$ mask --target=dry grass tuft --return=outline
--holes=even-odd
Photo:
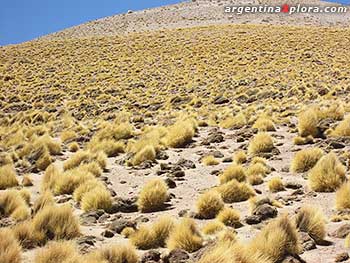
[[[10,216],[12,218],[17,221],[21,221],[25,220],[30,217],[30,210],[28,206],[27,205],[26,201],[21,194],[20,191],[14,190],[7,190],[0,195],[0,207],[2,207],[4,215],[6,216]]]
[[[16,173],[14,168],[13,165],[9,164],[1,167],[0,168],[0,190],[2,190],[12,187],[18,186],[18,181],[16,177]]]
[[[36,252],[34,262],[37,263],[55,263],[59,261],[61,263],[80,263],[82,262],[75,246],[73,243],[66,241],[62,242],[54,242],[50,243],[46,246],[45,247],[40,249]]]
[[[149,181],[142,189],[138,197],[137,204],[138,207],[141,212],[151,212],[158,211],[164,207],[164,205],[168,198],[168,194],[167,192],[168,188],[166,184],[163,180],[159,179],[156,179]]]
[[[219,164],[219,162],[214,156],[210,155],[203,157],[202,161],[203,165],[208,166],[214,166]]]
[[[339,210],[343,210],[350,209],[350,181],[349,181],[345,183],[337,190],[336,195],[336,209]]]
[[[220,180],[220,184],[224,184],[234,179],[240,182],[242,182],[246,180],[246,174],[244,169],[241,165],[233,164],[232,164],[223,171],[219,178]]]
[[[74,153],[78,151],[80,148],[78,143],[77,142],[73,142],[69,144],[68,147],[68,148],[70,152],[74,152]]]
[[[33,206],[33,213],[36,213],[41,210],[45,207],[47,206],[51,206],[55,204],[54,198],[52,194],[48,189],[47,191],[43,192],[37,199],[34,203]]]
[[[242,164],[246,162],[247,162],[247,156],[245,152],[246,151],[240,150],[238,151],[234,154],[233,159],[234,163],[238,164]]]
[[[349,250],[350,246],[350,235],[349,233],[345,239],[345,248],[348,248]]]
[[[88,254],[83,258],[83,262],[94,263],[135,263],[139,262],[139,258],[136,251],[134,247],[129,245],[109,245],[111,246],[106,246],[93,252]]]
[[[268,183],[268,187],[270,191],[275,193],[277,192],[284,191],[285,189],[283,182],[280,177],[275,177],[271,179],[270,180]]]
[[[318,125],[320,120],[319,114],[318,110],[314,107],[300,113],[298,119],[298,127],[299,135],[302,137],[306,137],[310,135],[314,137],[318,137],[319,135]]]
[[[35,215],[32,221],[33,227],[33,231],[37,231],[43,235],[45,240],[62,239],[67,239],[67,240],[75,238],[80,235],[80,229],[78,220],[73,214],[72,208],[68,205],[64,205],[62,206],[46,206]]]
[[[305,137],[298,136],[293,138],[293,143],[296,145],[303,145],[310,144],[314,143],[314,138],[310,135]]]
[[[301,245],[295,224],[286,215],[278,218],[272,221],[262,229],[252,241],[249,246],[253,254],[257,254],[261,253],[267,257],[273,262],[280,262],[287,255],[298,255],[301,253],[302,249]]]
[[[248,148],[248,153],[251,154],[256,154],[269,152],[273,150],[274,146],[274,144],[271,136],[267,133],[258,133],[258,134],[254,136],[254,137],[250,142]]]
[[[217,192],[213,191],[209,191],[199,196],[196,203],[197,210],[197,214],[200,218],[209,219],[215,218],[218,213],[224,208],[224,203],[221,197]]]
[[[217,187],[217,190],[225,203],[241,202],[242,201],[248,200],[250,197],[255,196],[255,192],[253,188],[249,185],[248,184],[243,182],[241,183],[234,179],[229,182]]]
[[[96,187],[84,193],[81,200],[81,207],[85,212],[94,211],[101,209],[107,211],[111,208],[112,204],[112,198],[110,193],[105,187],[103,188]]]
[[[331,134],[332,136],[339,137],[346,136],[350,136],[350,116],[348,116],[348,117],[338,124],[338,125]]]
[[[7,229],[0,229],[0,262],[5,263],[18,263],[22,262],[21,255],[21,249],[20,245],[14,236],[11,230]]]
[[[308,149],[304,149],[297,152],[294,157],[291,164],[291,171],[295,173],[301,173],[306,172],[315,166],[315,165],[318,161],[324,154],[323,150],[319,148],[310,148]]]
[[[78,166],[77,168],[66,171],[59,176],[55,182],[54,188],[53,191],[55,195],[68,194],[72,194],[74,191],[76,189],[82,184],[87,181],[95,178],[96,177],[92,174],[83,169],[80,169]]]
[[[44,175],[42,179],[41,185],[41,189],[44,191],[49,190],[53,190],[55,186],[58,179],[60,178],[61,174],[58,168],[54,165],[50,165],[45,171]]]
[[[324,216],[321,210],[317,208],[309,206],[303,206],[298,212],[295,219],[296,224],[298,229],[303,232],[307,232],[316,242],[324,240],[324,239],[326,235],[326,224]]]
[[[239,129],[246,125],[247,124],[247,120],[244,114],[242,113],[238,113],[237,115],[228,117],[221,121],[219,125],[223,128],[229,129],[233,128],[234,129]]]
[[[252,127],[253,128],[258,129],[260,131],[276,131],[276,129],[272,120],[266,117],[261,117],[257,119]]]
[[[150,161],[154,161],[156,158],[156,151],[153,145],[148,145],[146,146],[138,152],[137,152],[133,158],[132,163],[132,165],[138,165],[148,160]]]
[[[259,185],[263,183],[264,181],[263,177],[261,176],[263,175],[257,174],[252,174],[248,176],[248,180],[249,184],[254,185]]]
[[[30,175],[24,175],[22,179],[22,185],[26,187],[33,186],[33,183],[31,178]]]
[[[190,120],[179,121],[170,127],[169,128],[168,133],[165,138],[165,144],[169,147],[178,148],[186,146],[187,144],[191,142],[193,137],[195,134],[196,125],[194,121],[195,120]]]
[[[308,176],[309,184],[312,190],[319,192],[333,192],[342,185],[346,178],[345,174],[346,170],[345,168],[338,159],[335,153],[331,152],[320,159],[316,164],[309,172]]]
[[[203,226],[202,231],[205,235],[214,235],[221,231],[223,231],[225,229],[225,225],[221,222],[217,221],[212,221]]]
[[[175,227],[171,232],[167,241],[167,248],[171,250],[176,249],[183,249],[191,253],[192,252],[196,251],[201,248],[203,244],[203,240],[197,228],[194,219],[184,218]]]
[[[240,215],[238,211],[232,208],[227,207],[223,209],[222,209],[217,216],[216,219],[221,222],[227,226],[236,228],[241,226],[242,225],[240,221]]]

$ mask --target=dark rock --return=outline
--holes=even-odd
[[[300,232],[300,236],[303,247],[304,252],[305,251],[308,251],[314,249],[316,249],[316,245],[315,241],[311,238],[309,234],[305,232]]]
[[[218,96],[215,98],[214,99],[213,103],[217,105],[224,104],[229,102],[229,99],[222,96]]]
[[[224,138],[222,134],[217,132],[217,133],[210,134],[203,142],[203,145],[208,145],[212,143],[219,143],[224,141]]]
[[[76,242],[77,242],[78,247],[80,252],[83,254],[85,254],[89,252],[94,249],[95,244],[96,240],[96,237],[94,236],[81,236],[83,237],[79,237]]]
[[[269,218],[273,218],[277,216],[278,212],[276,208],[268,204],[264,204],[259,206],[254,209],[252,214],[257,216],[260,217],[261,221]]]
[[[340,149],[345,148],[345,145],[342,143],[334,141],[333,141],[328,145],[333,149]]]
[[[104,211],[102,210],[96,210],[98,211],[93,211],[85,213],[84,213],[80,216],[82,221],[82,224],[85,225],[89,225],[97,223],[97,221],[104,213]]]
[[[261,217],[254,215],[250,215],[252,216],[248,216],[245,218],[245,222],[250,225],[258,224],[262,221],[261,218]]]
[[[161,253],[158,251],[154,250],[150,250],[143,254],[142,258],[141,259],[141,263],[148,263],[153,261],[154,262],[159,262],[161,258]]]
[[[301,184],[294,182],[286,182],[285,185],[286,188],[293,189],[299,189],[303,187]]]
[[[336,230],[332,233],[331,232],[331,236],[338,238],[345,238],[350,232],[350,223],[345,223],[343,224]]]
[[[165,160],[169,159],[169,155],[165,152],[164,151],[160,151],[158,154],[157,152],[156,159],[161,160]]]
[[[175,181],[174,180],[170,178],[166,178],[165,181],[165,182],[170,189],[176,188],[176,186],[177,186]]]
[[[12,219],[8,217],[4,217],[6,218],[2,218],[0,221],[0,225],[1,229],[3,227],[8,227],[17,223]]]
[[[196,166],[194,162],[190,160],[187,160],[182,158],[175,164],[181,167],[182,168],[188,169],[192,169],[196,168]]]
[[[169,254],[163,257],[163,262],[166,263],[185,263],[189,262],[190,257],[188,253],[184,250],[180,249],[175,249],[171,251],[170,250]]]
[[[119,234],[121,233],[124,228],[129,227],[135,228],[136,226],[136,222],[134,220],[116,219],[114,221],[109,224],[108,229]]]
[[[185,177],[185,172],[181,170],[177,171],[173,171],[171,174],[172,176],[176,178],[180,178]]]
[[[216,158],[223,158],[224,157],[224,153],[223,155],[220,151],[215,151],[211,153],[213,154],[212,155]]]
[[[286,166],[282,168],[281,171],[284,172],[289,172],[289,168],[290,167]]]
[[[289,255],[290,256],[286,256],[283,261],[280,262],[282,263],[303,263],[304,261],[299,258],[294,257]]]
[[[236,142],[241,143],[245,141],[245,138],[243,137],[238,137],[236,140]]]
[[[136,212],[138,209],[136,204],[137,198],[138,197],[134,197],[130,198],[116,198],[112,205],[112,206],[107,212],[111,214],[114,214],[120,212],[127,213]]]
[[[225,163],[229,163],[233,161],[231,157],[227,157],[223,159],[222,162]]]
[[[102,236],[108,238],[112,238],[114,235],[115,234],[111,231],[107,229],[108,230],[103,231],[101,234]]]
[[[344,252],[337,254],[335,258],[335,262],[343,262],[349,259],[349,254],[347,252]]]

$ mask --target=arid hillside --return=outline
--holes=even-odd
[[[307,26],[306,20],[291,22],[287,25],[247,24],[208,23],[206,19],[192,18],[197,22],[186,26],[179,21],[161,30],[155,26],[151,31],[130,33],[130,29],[112,27],[110,34],[99,20],[94,29],[87,24],[30,42],[0,48],[0,263],[32,262],[39,263],[61,262],[66,263],[217,263],[316,263],[349,262],[350,234],[350,30],[344,21],[332,27],[321,19]],[[210,5],[205,0],[175,5],[179,7]],[[126,15],[131,17],[159,11],[155,9]],[[120,25],[120,16],[106,19]],[[172,10],[174,6],[162,8]],[[138,22],[131,23],[139,28]]]

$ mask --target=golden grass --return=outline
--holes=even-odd
[[[261,176],[263,175],[257,174],[251,174],[248,176],[248,180],[249,184],[254,185],[259,185],[263,183],[264,181],[263,177]]]
[[[299,230],[305,232],[307,232],[316,242],[324,240],[324,239],[326,235],[326,223],[325,218],[322,212],[319,208],[317,208],[310,206],[303,206],[298,212],[295,218],[296,225]]]
[[[228,182],[234,179],[240,182],[242,182],[246,180],[246,174],[244,168],[240,165],[238,165],[234,163],[226,168],[220,176],[219,178],[220,182],[220,184],[223,184]]]
[[[296,145],[304,145],[314,143],[314,138],[310,135],[305,137],[298,136],[293,138],[293,143]]]
[[[270,191],[274,193],[279,192],[285,190],[285,189],[282,179],[278,177],[273,177],[275,178],[271,178],[268,182],[268,187]]]
[[[242,113],[238,113],[238,114],[234,116],[230,116],[221,121],[219,125],[223,128],[230,129],[230,128],[237,129],[241,128],[247,124],[247,120],[244,114]]]
[[[290,167],[291,171],[295,173],[299,173],[306,172],[312,168],[313,168],[320,158],[324,155],[324,151],[322,149],[318,148],[307,148],[309,149],[304,149],[299,151],[295,154]]]
[[[10,164],[0,167],[0,190],[3,190],[8,188],[13,187],[18,185],[18,181],[16,175],[16,173],[14,167]]]
[[[350,209],[350,181],[349,181],[345,183],[337,190],[336,195],[336,208],[337,210],[341,210]]]
[[[219,162],[214,156],[210,155],[203,157],[202,161],[203,165],[208,166],[214,166],[219,164]]]
[[[214,235],[221,231],[223,231],[225,229],[225,225],[221,222],[217,221],[213,221],[209,222],[203,226],[202,231],[205,235]]]
[[[142,189],[139,194],[137,202],[138,209],[142,212],[150,212],[157,211],[163,208],[165,203],[166,202],[168,198],[168,194],[167,192],[168,188],[164,181],[160,179],[154,179],[146,183],[146,184]]]
[[[77,152],[80,148],[79,144],[77,142],[73,142],[69,144],[68,147],[69,151],[72,152]]]
[[[308,178],[309,184],[312,190],[319,192],[333,192],[342,185],[342,184],[346,179],[345,173],[346,169],[340,162],[337,157],[335,153],[331,152],[320,159],[312,169],[308,172]]]
[[[265,133],[261,132],[263,133],[259,133],[256,135],[254,137],[250,142],[248,148],[248,153],[251,154],[256,154],[270,152],[274,148],[274,144],[272,138],[268,133]]]
[[[165,138],[165,144],[169,147],[178,148],[186,146],[187,144],[191,142],[193,137],[195,133],[196,125],[195,125],[193,120],[186,120],[182,121],[179,121],[169,128],[168,132]]]
[[[138,152],[137,152],[133,158],[132,163],[134,165],[138,165],[148,160],[150,161],[154,161],[156,157],[156,151],[153,145],[148,145],[146,146]]]
[[[26,187],[33,186],[33,183],[31,178],[30,175],[24,175],[22,179],[22,185]]]
[[[45,240],[60,239],[67,239],[67,240],[75,238],[80,235],[80,228],[78,220],[73,214],[72,208],[68,205],[61,206],[46,206],[37,213],[34,217],[32,221],[33,227],[33,231],[36,231],[44,236]]]
[[[257,254],[261,253],[273,262],[278,262],[283,259],[286,255],[298,255],[301,253],[302,249],[301,245],[295,224],[289,219],[287,215],[284,215],[272,221],[265,226],[249,244],[249,248],[253,254],[257,253]]]
[[[255,196],[255,192],[253,188],[249,185],[248,184],[243,182],[241,183],[234,179],[229,182],[217,187],[217,190],[225,203],[241,202],[242,201],[248,200],[250,197]]]
[[[0,262],[5,263],[18,263],[22,262],[21,249],[20,245],[14,236],[12,232],[8,229],[0,229]]]
[[[348,117],[338,124],[336,128],[331,133],[332,136],[339,137],[346,136],[350,136],[350,116],[348,116]]]
[[[7,190],[0,195],[0,206],[3,208],[5,216],[9,216],[15,220],[17,221],[21,221],[25,220],[30,217],[30,210],[28,206],[27,205],[26,201],[21,194],[20,191],[14,190]]]
[[[58,168],[54,165],[51,165],[46,168],[46,169],[43,177],[41,183],[41,189],[45,191],[46,190],[53,190],[57,181],[61,175],[61,174]]]
[[[134,247],[129,245],[108,245],[110,246],[105,246],[100,249],[97,250],[90,253],[83,257],[83,262],[94,263],[135,263],[139,262],[139,257]]]
[[[272,120],[266,117],[261,117],[257,119],[253,125],[252,128],[259,129],[257,130],[265,132],[268,131],[276,131],[275,125],[274,124]]]
[[[320,120],[319,114],[318,110],[314,107],[300,113],[298,117],[298,127],[299,135],[302,137],[306,137],[310,135],[314,137],[316,137],[319,135],[318,124]]]
[[[196,251],[202,247],[203,243],[203,239],[198,229],[197,229],[194,219],[184,218],[175,227],[171,232],[167,241],[167,248],[171,250],[176,249],[183,249],[191,253],[192,252]]]
[[[81,207],[85,212],[94,211],[99,210],[97,209],[102,209],[108,212],[112,205],[112,198],[110,192],[105,188],[92,188],[94,189],[88,191],[83,194],[81,201]]]
[[[62,131],[61,135],[60,133],[60,138],[63,143],[68,142],[66,141],[71,141],[77,138],[77,133],[75,131],[69,130],[64,130],[66,131]]]
[[[34,262],[35,263],[54,263],[58,262],[65,263],[78,263],[82,262],[81,257],[78,253],[76,248],[74,244],[68,241],[63,241],[65,242],[53,242],[38,250],[35,255]]]
[[[246,151],[240,150],[236,152],[235,151],[233,158],[234,163],[238,164],[242,164],[246,162],[247,160],[247,156],[245,152]]]
[[[79,168],[72,169],[65,172],[60,175],[57,179],[54,186],[54,193],[55,195],[68,194],[72,194],[76,188],[77,188],[86,181],[94,179],[95,177],[94,175],[78,167]]]
[[[238,211],[232,208],[226,207],[220,211],[216,218],[219,222],[221,222],[227,226],[232,227],[236,227],[241,226],[240,219],[240,215]]]
[[[103,152],[109,157],[113,157],[117,156],[121,153],[124,153],[125,149],[125,144],[121,141],[116,141],[112,139],[106,139],[101,141],[92,139],[87,146],[87,150],[88,149],[92,152],[99,152],[99,151]]]
[[[224,203],[221,197],[217,192],[213,191],[207,191],[207,192],[199,196],[196,203],[197,215],[202,218],[206,219],[210,219],[215,218],[218,213],[224,208]]]
[[[350,248],[350,235],[349,233],[345,239],[345,243],[344,241],[345,245],[345,248]]]
[[[52,194],[49,190],[46,190],[40,195],[34,203],[33,206],[33,213],[37,213],[38,211],[43,209],[43,208],[47,206],[51,206],[55,204],[54,198]]]

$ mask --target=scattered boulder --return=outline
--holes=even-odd
[[[336,230],[332,233],[331,232],[331,236],[338,238],[345,238],[350,232],[350,223],[345,223],[343,224]]]
[[[344,252],[337,254],[335,258],[335,262],[343,262],[349,259],[349,254],[347,252]]]
[[[134,220],[119,219],[115,219],[114,221],[109,224],[108,229],[116,233],[120,234],[123,230],[124,228],[129,227],[135,228],[137,224],[136,223]]]
[[[161,258],[161,253],[159,251],[155,250],[150,250],[143,254],[142,258],[141,259],[141,263],[155,262],[159,262]]]
[[[184,250],[180,249],[175,249],[171,251],[170,250],[169,254],[165,255],[163,258],[163,262],[166,263],[185,263],[189,262],[190,258],[189,254]]]

